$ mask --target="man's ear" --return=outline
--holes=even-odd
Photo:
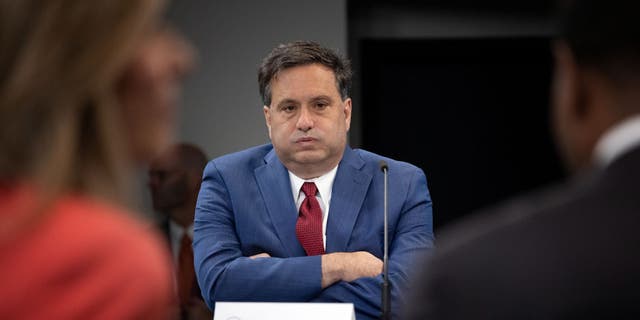
[[[590,108],[592,105],[589,100],[590,91],[593,85],[591,76],[591,73],[580,68],[572,51],[566,43],[562,41],[557,41],[553,44],[556,67],[556,83],[554,89],[555,91],[556,103],[560,103],[562,108],[572,116],[579,120],[589,116],[591,111]]]
[[[265,118],[265,122],[268,129],[269,138],[271,139],[271,110],[269,106],[263,106],[263,110]]]
[[[603,129],[607,124],[609,116],[606,110],[606,104],[601,75],[596,70],[578,64],[570,47],[564,41],[556,41],[553,45],[553,51],[556,65],[555,66],[553,86],[552,90],[553,94],[553,125],[556,141],[569,167],[576,171],[589,165],[594,146]]]
[[[567,116],[573,116],[577,111],[577,106],[581,100],[580,96],[578,69],[572,52],[568,45],[562,41],[555,41],[553,44],[553,51],[555,64],[553,94],[554,106],[558,111],[560,110]]]
[[[189,191],[195,191],[193,192],[197,195],[199,191],[202,179],[202,175],[194,172],[189,172],[191,173],[186,174],[188,181],[189,188],[190,188],[194,189]]]
[[[343,103],[344,105],[344,109],[346,125],[346,131],[349,131],[350,127],[351,118],[352,112],[352,102],[351,98],[347,98]]]

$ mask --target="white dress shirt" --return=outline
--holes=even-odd
[[[301,179],[291,172],[289,170],[289,175],[293,198],[298,212],[302,203],[307,196],[300,190],[304,182],[311,182],[315,183],[318,191],[316,198],[317,198],[322,211],[323,220],[322,224],[323,244],[326,250],[326,225],[327,223],[333,184],[337,171],[338,165],[327,173],[319,177],[307,180]]]
[[[605,167],[618,157],[622,155],[626,152],[640,145],[640,115],[636,115],[622,121],[606,131],[598,141],[594,150],[594,157],[596,165],[600,167]]]

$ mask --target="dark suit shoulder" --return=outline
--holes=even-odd
[[[640,164],[627,163],[622,171],[620,164],[614,164],[608,169],[575,179],[565,184],[538,191],[475,214],[471,217],[440,232],[436,255],[432,259],[423,281],[429,286],[428,291],[421,294],[431,295],[437,291],[441,294],[427,297],[435,302],[429,306],[429,313],[440,315],[455,314],[454,318],[465,318],[479,314],[492,319],[522,318],[523,312],[530,318],[555,318],[568,312],[603,311],[609,312],[624,299],[639,298],[622,295],[640,284],[640,256],[627,251],[629,243],[640,243],[640,234],[636,231],[640,223],[640,200],[634,195],[639,179],[635,170]],[[465,305],[464,309],[454,308],[456,304]],[[428,299],[423,295],[419,299]],[[618,302],[609,304],[609,300]]]
[[[573,188],[563,184],[558,184],[534,191],[473,213],[459,221],[454,221],[439,232],[438,252],[443,253],[456,250],[460,247],[467,247],[469,243],[482,243],[489,236],[514,228],[521,224],[529,224],[533,220],[540,218],[546,212],[555,211],[558,207],[571,202],[572,198],[566,188]]]
[[[577,236],[580,229],[586,232],[597,231],[595,235],[579,234],[588,240],[608,232],[615,232],[611,228],[618,231],[626,229],[627,225],[622,224],[621,221],[640,222],[639,217],[635,212],[640,209],[640,198],[635,195],[640,179],[640,152],[636,152],[636,158],[628,157],[620,159],[607,168],[590,172],[565,182],[532,192],[475,213],[469,218],[442,230],[443,243],[439,247],[441,251],[455,250],[456,247],[475,242],[483,243],[488,238],[514,237],[519,242],[525,235],[523,228],[544,232],[547,239],[553,236],[561,238],[565,235]],[[606,225],[610,225],[610,229],[599,233]]]

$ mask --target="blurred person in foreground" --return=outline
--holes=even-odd
[[[634,245],[640,243],[640,54],[640,2],[623,0],[581,0],[563,3],[561,30],[553,45],[556,66],[552,93],[554,125],[557,142],[575,177],[564,185],[516,200],[472,218],[442,234],[436,255],[424,269],[425,273],[411,301],[406,319],[523,319],[640,318],[640,255]]]
[[[168,150],[164,151],[151,162],[149,170],[149,188],[151,192],[153,208],[159,215],[158,227],[166,237],[171,252],[175,267],[180,305],[181,319],[212,319],[212,314],[202,299],[195,275],[193,261],[193,251],[192,247],[194,214],[198,192],[200,188],[203,170],[207,162],[207,158],[204,152],[194,144],[180,143],[171,146]]]
[[[173,133],[175,104],[181,85],[181,80],[191,61],[191,49],[175,34],[165,27],[161,18],[164,4],[157,0],[35,1],[0,0],[0,220],[0,319],[164,319],[175,315],[175,291],[171,275],[170,258],[158,235],[129,211],[129,172],[167,146]]]
[[[263,60],[258,77],[265,119],[271,143],[214,159],[206,166],[196,209],[194,236],[194,247],[196,270],[205,301],[213,308],[216,301],[352,302],[358,319],[378,319],[381,311],[381,296],[383,244],[383,174],[380,169],[380,161],[385,160],[389,168],[389,277],[391,281],[392,311],[397,312],[404,299],[413,260],[433,247],[431,200],[423,171],[413,165],[383,157],[364,150],[352,149],[347,145],[347,134],[350,127],[352,102],[348,95],[351,73],[349,62],[331,50],[312,42],[299,41],[278,46]]]

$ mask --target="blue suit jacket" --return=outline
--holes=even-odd
[[[194,251],[196,273],[205,301],[213,308],[214,301],[354,302],[358,319],[377,319],[380,313],[382,276],[363,278],[350,282],[340,282],[321,290],[321,256],[307,256],[297,239],[295,229],[298,214],[293,198],[287,170],[277,157],[271,144],[252,148],[212,160],[205,168],[195,214]],[[384,159],[389,165],[389,274],[392,285],[392,309],[394,314],[398,313],[406,291],[412,267],[423,254],[433,247],[432,208],[425,176],[422,170],[410,164],[392,160],[366,151],[347,147],[338,168],[332,190],[332,195],[326,230],[326,253],[339,252],[367,251],[381,259],[383,255],[383,176],[379,168],[379,160]],[[272,258],[251,259],[247,257],[264,252],[270,254]]]

